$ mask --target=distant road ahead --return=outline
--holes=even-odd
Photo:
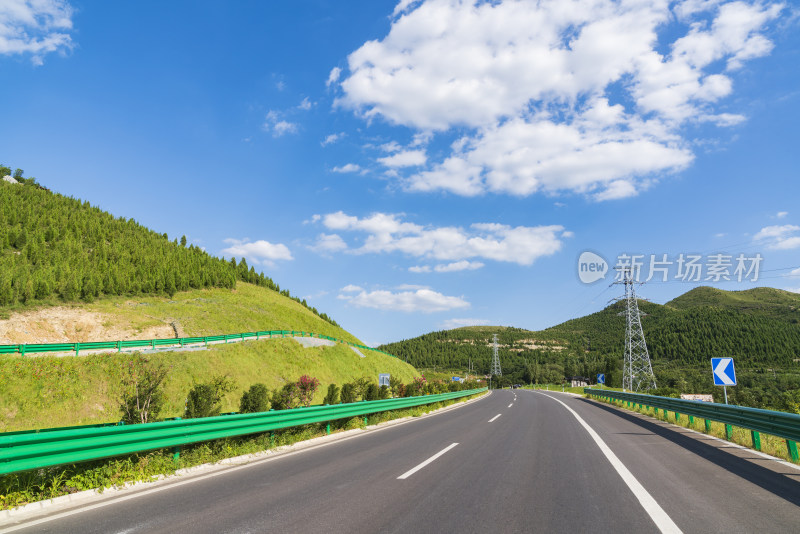
[[[403,532],[408,533],[485,532],[800,532],[800,471],[749,452],[734,449],[710,438],[589,401],[557,393],[496,390],[489,397],[457,409],[195,481],[145,491],[134,498],[121,496],[93,509],[80,508],[53,516],[53,520],[30,525],[19,532],[131,533],[308,532]]]

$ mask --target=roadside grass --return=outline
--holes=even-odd
[[[178,469],[216,462],[228,458],[270,450],[325,435],[327,423],[320,423],[268,433],[210,441],[182,447],[179,460],[174,461],[172,449],[163,449],[146,453],[132,454],[116,458],[48,468],[0,476],[0,510],[14,508],[22,505],[91,489],[103,489],[123,486],[131,483],[154,480],[162,476],[175,474]],[[405,417],[416,417],[455,403],[464,402],[482,394],[415,407],[368,415],[368,426]],[[364,417],[355,417],[331,422],[331,433],[364,427]]]
[[[646,408],[640,405],[633,407],[626,406],[624,401],[602,401],[598,399],[592,399],[601,402],[605,402],[616,407],[632,411],[673,424],[711,435],[726,441],[730,441],[742,446],[755,449],[752,432],[748,429],[732,426],[732,440],[727,440],[725,424],[720,422],[709,421],[709,432],[706,432],[705,419],[698,417],[693,417],[691,421],[688,415],[684,414],[678,415],[674,412],[667,412],[666,418],[662,409]],[[760,432],[760,451],[770,455],[796,464],[800,463],[792,460],[785,439]]]
[[[90,304],[79,305],[90,311],[105,313],[123,320],[136,330],[143,331],[149,327],[166,324],[177,321],[188,336],[205,336],[267,330],[285,330],[308,331],[360,344],[364,344],[346,331],[325,321],[300,304],[272,290],[238,281],[236,289],[211,289],[195,290],[177,293],[172,297],[117,297],[102,299]]]
[[[294,339],[277,339],[262,341],[249,341],[209,346],[208,350],[154,353],[147,356],[155,362],[164,364],[171,369],[164,385],[165,403],[160,418],[183,416],[186,396],[191,387],[219,375],[230,376],[237,388],[224,397],[222,412],[238,411],[241,394],[255,383],[262,382],[273,390],[305,374],[319,378],[320,384],[313,402],[322,403],[329,383],[340,385],[361,377],[377,380],[378,373],[389,373],[408,384],[417,373],[409,364],[377,352],[360,350],[366,357],[362,358],[348,346],[342,345],[305,348]],[[74,357],[40,356],[34,357],[0,356],[0,432],[111,422],[119,421],[119,388],[126,363],[137,355],[124,353],[107,353]]]

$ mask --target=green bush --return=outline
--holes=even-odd
[[[378,385],[374,383],[368,383],[362,399],[369,401],[377,400],[379,399],[380,391]]]
[[[195,385],[188,393],[185,415],[186,418],[192,418],[209,417],[219,415],[221,410],[221,403],[225,394],[233,390],[235,386],[232,380],[226,376],[213,377],[210,382]]]
[[[356,389],[353,383],[345,383],[341,389],[340,397],[343,404],[356,402]]]
[[[252,384],[249,390],[244,392],[241,398],[239,411],[242,413],[255,413],[268,411],[270,406],[270,391],[265,384],[261,383]]]
[[[297,385],[294,383],[287,383],[281,388],[275,390],[272,396],[272,400],[271,400],[273,409],[278,410],[290,409],[296,406],[298,395]]]
[[[335,384],[330,384],[328,387],[327,393],[323,401],[323,404],[330,405],[338,404],[340,395],[340,388]]]
[[[385,385],[381,385],[379,389],[379,399],[382,399],[381,400],[390,398],[390,386]]]

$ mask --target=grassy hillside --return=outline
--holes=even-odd
[[[664,394],[714,392],[709,365],[712,357],[731,356],[735,358],[740,387],[729,394],[735,402],[748,405],[795,410],[800,398],[800,295],[772,288],[757,288],[745,291],[730,292],[701,286],[663,305],[640,301],[640,309],[647,314],[642,322],[657,381]],[[465,369],[470,359],[478,372],[488,372],[491,361],[491,334],[497,333],[500,346],[499,353],[505,380],[512,382],[552,382],[571,375],[593,376],[604,372],[611,385],[621,386],[621,371],[624,352],[625,320],[619,314],[623,309],[623,303],[616,303],[601,311],[537,332],[501,327],[471,327],[433,333],[380,347],[422,368]]]
[[[416,373],[412,367],[398,359],[372,351],[361,351],[366,357],[362,358],[347,346],[340,344],[334,347],[306,348],[289,338],[214,346],[205,351],[187,352],[165,352],[148,356],[156,361],[165,363],[171,369],[165,385],[166,408],[162,417],[182,416],[187,392],[193,384],[207,381],[214,375],[227,375],[236,383],[236,389],[226,396],[222,411],[237,411],[240,395],[254,383],[261,382],[274,389],[305,374],[318,378],[321,384],[314,402],[321,402],[329,383],[341,384],[363,376],[377,382],[378,373],[389,373],[408,383]],[[0,431],[119,421],[118,385],[128,361],[135,356],[127,354],[105,354],[73,357],[0,358]]]
[[[323,320],[301,304],[272,290],[240,282],[235,289],[206,289],[177,293],[172,297],[105,298],[91,303],[74,303],[68,308],[73,321],[82,314],[92,319],[98,328],[93,330],[93,340],[146,337],[136,333],[152,332],[159,327],[171,331],[174,322],[190,336],[261,330],[293,329],[313,332],[360,344],[359,340],[346,331]],[[182,415],[186,393],[193,384],[206,381],[216,375],[229,375],[238,388],[227,395],[223,411],[236,411],[241,393],[254,383],[262,382],[274,389],[306,373],[322,381],[315,402],[321,402],[328,384],[340,384],[364,376],[376,381],[378,373],[389,373],[408,383],[417,374],[413,367],[400,360],[372,351],[361,351],[366,357],[362,358],[347,346],[307,348],[290,339],[218,345],[198,352],[165,352],[149,356],[172,367],[166,385],[167,408],[165,417]],[[132,356],[127,354],[77,356],[0,357],[0,431],[118,421],[118,386],[124,367]],[[30,332],[44,332],[52,318],[50,307],[26,312],[25,328]],[[80,331],[61,332],[62,338],[47,341],[86,341],[88,326]],[[127,332],[126,336],[101,335],[97,332]],[[15,322],[18,314],[12,314],[9,320],[0,322]],[[14,339],[10,342],[31,341],[24,339]]]

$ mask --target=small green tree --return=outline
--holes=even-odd
[[[239,411],[242,413],[254,413],[265,412],[269,410],[270,402],[269,400],[270,392],[266,385],[262,383],[257,383],[252,385],[248,390],[244,392],[240,400],[240,406]]]
[[[341,389],[340,397],[343,404],[356,402],[356,393],[355,386],[351,383],[344,383]]]
[[[329,384],[327,392],[322,404],[329,405],[339,404],[340,388],[335,384]]]
[[[393,396],[399,396],[399,389],[402,385],[402,380],[398,377],[393,375],[390,376],[389,387]]]
[[[221,411],[221,403],[224,395],[234,389],[235,385],[229,377],[225,376],[216,376],[206,383],[196,384],[189,392],[187,399],[185,414],[185,418],[195,418],[217,416]]]
[[[378,396],[381,400],[390,398],[391,393],[390,390],[390,386],[385,385],[381,385],[379,389],[379,394]]]
[[[121,385],[122,389],[120,395],[120,409],[122,413],[122,420],[128,424],[146,423],[158,417],[163,405],[163,382],[168,375],[169,369],[161,363],[154,362],[149,357],[137,356],[128,361],[125,367]]]

